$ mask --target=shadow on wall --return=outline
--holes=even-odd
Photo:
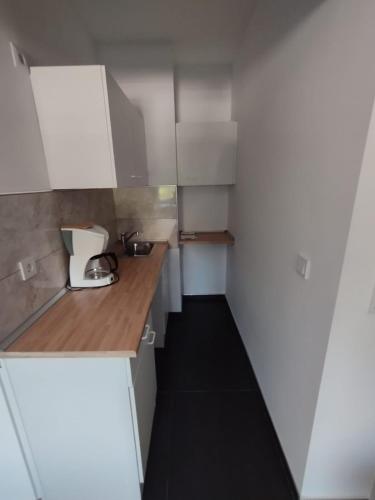
[[[256,3],[247,31],[255,41],[257,39],[257,46],[252,52],[252,60],[251,69],[255,68],[258,63],[267,59],[269,53],[275,50],[277,46],[283,43],[283,40],[288,38],[293,31],[294,27],[300,26],[311,14],[315,10],[319,9],[321,5],[329,0],[305,0],[302,2],[276,2],[265,0]],[[272,30],[268,29],[270,24],[274,22],[275,8],[279,9],[278,28]],[[241,63],[241,56],[236,62]],[[242,53],[245,58],[246,54]]]

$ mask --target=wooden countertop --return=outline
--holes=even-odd
[[[204,244],[216,244],[233,245],[235,240],[231,233],[228,231],[219,231],[215,232],[195,232],[196,238],[194,239],[183,239],[179,238],[179,245]]]
[[[135,357],[137,352],[158,282],[161,269],[168,246],[168,243],[155,243],[150,256],[139,258],[119,257],[119,273],[120,279],[117,283],[104,288],[90,289],[67,293],[43,315],[19,338],[0,354],[0,357],[91,357],[98,356],[121,357]]]

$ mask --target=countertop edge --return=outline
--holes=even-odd
[[[136,351],[98,351],[80,351],[40,352],[18,352],[16,351],[12,352],[8,352],[4,351],[0,352],[0,359],[31,358],[95,358],[99,357],[134,358],[138,355]]]

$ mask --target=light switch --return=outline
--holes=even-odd
[[[375,314],[375,288],[374,288],[370,304],[369,311],[370,314]]]
[[[19,262],[18,265],[21,274],[22,280],[26,281],[32,277],[37,274],[37,269],[35,260],[31,257],[28,257]]]
[[[297,262],[296,267],[297,273],[302,276],[306,281],[310,278],[311,266],[311,260],[309,259],[305,256],[301,254],[299,254],[297,258]]]

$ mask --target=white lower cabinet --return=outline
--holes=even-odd
[[[157,389],[156,378],[154,347],[156,332],[147,324],[135,363],[131,360],[134,365],[131,370],[131,375],[132,385],[129,389],[130,399],[132,408],[135,440],[136,444],[139,479],[142,484],[144,481],[151,438],[152,427],[156,401],[156,393]]]
[[[157,334],[155,342],[155,347],[164,347],[168,316],[170,308],[169,299],[169,288],[168,265],[168,260],[166,259],[163,265],[157,288],[154,297],[151,310],[152,312],[152,317],[153,325]]]
[[[141,500],[142,489],[151,435],[156,396],[156,379],[153,341],[156,335],[147,328],[137,356],[134,361],[129,358],[38,358],[7,359],[1,362],[10,382],[10,386],[16,402],[40,480],[44,500]],[[27,482],[27,468],[19,473],[18,468],[22,462],[22,456],[14,457],[3,457],[4,463],[9,470],[9,481],[0,485],[0,498],[5,500],[33,500],[38,498],[32,489],[3,495],[2,488],[13,488],[10,471],[18,478],[16,483]],[[5,413],[0,398],[0,420],[9,440],[13,439],[3,422]]]
[[[41,489],[36,474],[32,458],[23,431],[22,426],[13,397],[11,388],[3,369],[0,368],[0,440],[1,444],[0,463],[0,499],[9,500],[36,500],[41,498]]]

